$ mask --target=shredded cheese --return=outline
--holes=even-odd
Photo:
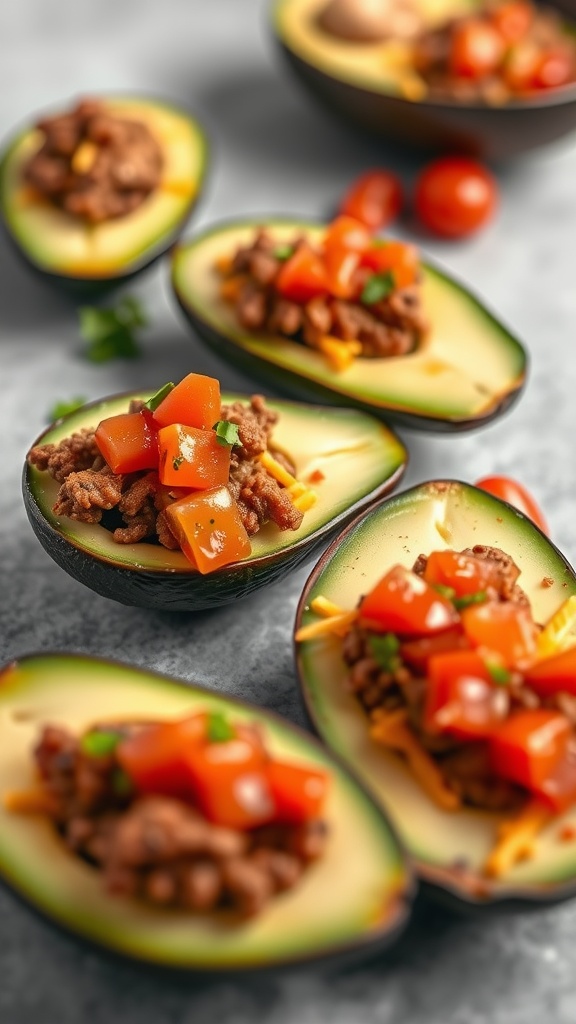
[[[231,272],[233,264],[233,257],[227,254],[223,254],[216,259],[215,264],[216,269],[221,275],[225,275]]]
[[[570,632],[576,623],[576,594],[566,600],[548,622],[537,638],[537,659],[543,659],[554,655],[567,648],[576,644],[576,635],[569,636]]]
[[[535,838],[549,822],[553,816],[553,811],[540,801],[532,800],[527,804],[519,815],[514,818],[503,821],[499,827],[497,842],[486,862],[484,868],[484,874],[496,878],[500,877],[512,868],[518,862],[533,856]]]
[[[49,794],[40,788],[32,789],[20,791],[9,791],[4,794],[2,798],[3,807],[10,813],[19,814],[50,814],[54,809],[54,800]]]
[[[423,789],[440,808],[447,811],[453,811],[459,808],[461,804],[459,796],[448,787],[436,763],[421,744],[407,723],[407,711],[403,708],[392,711],[377,708],[371,715],[370,737],[379,743],[404,754],[412,772]]]
[[[313,612],[325,618],[343,614],[345,610],[322,595],[320,595],[311,601],[310,608]]]
[[[323,636],[334,635],[340,637],[345,637],[351,626],[356,620],[359,613],[355,610],[350,612],[343,612],[302,627],[296,632],[295,641],[300,642],[318,638]]]
[[[325,356],[331,368],[338,372],[342,372],[349,367],[357,356],[361,354],[362,350],[362,344],[355,340],[346,341],[329,335],[320,337],[315,346]]]
[[[257,457],[260,462],[271,476],[288,489],[293,505],[301,511],[306,513],[316,502],[318,497],[316,492],[298,480],[267,451]]]
[[[220,297],[227,302],[236,302],[247,280],[246,275],[241,274],[237,274],[222,281],[220,288]]]
[[[75,174],[84,174],[90,171],[98,155],[99,150],[94,142],[88,140],[81,143],[76,150],[71,161],[71,168]]]

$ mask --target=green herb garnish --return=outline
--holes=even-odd
[[[294,251],[294,247],[285,243],[284,245],[280,245],[274,249],[273,254],[275,258],[281,261],[286,261],[293,255]]]
[[[386,672],[393,672],[397,670],[401,664],[401,660],[398,654],[400,646],[398,638],[393,633],[388,633],[382,636],[370,636],[369,643],[370,652],[380,668]]]
[[[183,456],[175,456],[172,461],[173,469],[176,471],[178,471],[180,467],[184,462],[185,460]]]
[[[373,274],[365,284],[360,297],[362,303],[368,305],[373,305],[388,297],[393,292],[395,285],[393,274],[391,271]]]
[[[487,600],[488,596],[486,591],[477,591],[477,592],[456,598],[453,603],[457,610],[461,610],[473,605],[484,603]]]
[[[59,419],[68,415],[84,405],[87,400],[85,396],[78,396],[67,400],[61,400],[56,402],[48,412],[47,418],[49,422]]]
[[[99,363],[118,358],[133,358],[140,355],[140,349],[134,336],[136,330],[147,325],[147,320],[140,303],[136,298],[127,296],[122,299],[115,308],[104,308],[88,306],[79,308],[80,326],[80,333],[88,345],[85,351],[86,358],[93,362]]]
[[[224,714],[220,712],[211,712],[208,717],[207,728],[207,737],[210,742],[225,742],[234,738],[235,734],[234,729]]]
[[[164,385],[145,403],[145,407],[152,412],[154,412],[171,391],[174,389],[175,385],[173,382],[169,382]]]
[[[117,767],[113,772],[111,778],[112,789],[117,796],[122,798],[130,796],[134,791],[134,787],[131,779],[125,771]]]
[[[505,686],[509,684],[511,680],[511,672],[498,662],[485,661],[486,668],[492,679],[497,685]]]
[[[440,595],[452,602],[455,602],[456,596],[456,592],[454,588],[443,584],[433,584],[433,589],[437,591]]]
[[[92,757],[105,757],[113,753],[121,739],[121,733],[108,730],[94,729],[82,737],[81,742],[81,748],[84,753]]]
[[[223,447],[231,447],[235,446],[243,447],[239,434],[239,429],[237,424],[224,420],[220,420],[211,428],[215,431],[217,443]]]

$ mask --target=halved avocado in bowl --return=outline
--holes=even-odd
[[[29,905],[57,925],[109,951],[152,964],[189,970],[222,971],[262,968],[353,952],[391,942],[406,922],[414,888],[410,868],[389,824],[369,795],[316,740],[273,713],[202,688],[119,663],[66,654],[38,654],[25,657],[0,669],[0,717],[3,739],[0,755],[0,794],[28,787],[34,780],[32,750],[43,724],[58,724],[77,733],[99,721],[162,721],[202,711],[231,714],[236,722],[250,721],[261,727],[270,753],[326,770],[332,779],[325,814],[329,832],[325,853],[305,874],[295,889],[274,898],[257,918],[240,922],[225,911],[201,914],[155,907],[138,900],[106,893],[97,869],[71,853],[48,819],[11,813],[0,803],[0,879]]]
[[[272,30],[281,53],[291,69],[313,96],[329,109],[356,127],[419,148],[442,150],[451,149],[492,160],[508,159],[560,139],[576,127],[576,83],[551,89],[500,105],[425,97],[411,69],[405,45],[393,38],[370,41],[352,41],[338,37],[321,26],[321,15],[329,0],[276,0],[272,6]],[[432,27],[451,18],[472,12],[480,6],[472,0],[420,0],[415,5],[425,25]]]
[[[377,420],[354,410],[334,409],[270,400],[269,407],[280,415],[273,434],[276,447],[289,453],[301,481],[316,473],[318,498],[297,531],[281,531],[270,523],[252,538],[252,554],[246,559],[202,576],[180,551],[172,551],[153,543],[117,544],[103,525],[77,522],[52,512],[59,485],[49,474],[28,465],[24,468],[23,491],[26,510],[35,534],[52,558],[73,577],[100,594],[125,604],[167,610],[200,610],[229,603],[285,576],[313,553],[332,531],[349,521],[356,512],[393,489],[403,474],[407,459],[406,450],[396,436]],[[85,406],[52,425],[35,442],[41,444],[57,443],[82,428],[95,428],[102,419],[127,411],[131,399],[150,399],[150,393],[114,396]],[[248,396],[222,394],[222,402],[245,400]]]
[[[34,191],[24,180],[23,168],[41,145],[42,133],[34,127],[27,127],[6,144],[0,157],[0,213],[10,238],[27,263],[49,280],[79,294],[103,291],[132,277],[168,250],[183,229],[200,195],[207,167],[208,145],[203,128],[188,112],[151,96],[99,96],[105,112],[117,117],[143,124],[159,145],[163,161],[159,184],[132,212],[94,224],[67,212]]]
[[[457,904],[481,908],[503,904],[520,905],[553,903],[576,895],[576,847],[561,838],[576,826],[576,807],[553,819],[535,840],[534,855],[516,864],[499,877],[488,877],[484,867],[495,845],[504,815],[464,806],[456,811],[441,810],[424,792],[401,757],[368,738],[368,718],[346,683],[348,670],[341,655],[341,640],[333,636],[300,642],[296,654],[303,697],[315,727],[328,746],[352,766],[390,816],[414,860],[420,879]],[[433,481],[419,485],[377,505],[355,520],[324,554],[306,584],[297,613],[297,629],[316,620],[309,603],[321,595],[344,609],[354,609],[360,599],[396,562],[410,568],[419,555],[450,548],[458,551],[479,544],[498,547],[511,556],[521,571],[520,583],[531,603],[535,619],[544,624],[576,590],[576,574],[558,550],[532,522],[508,504],[468,484],[456,481]]]
[[[176,247],[172,259],[172,281],[177,300],[196,333],[217,353],[263,383],[295,397],[330,402],[338,401],[410,427],[444,432],[470,429],[483,425],[503,413],[520,394],[526,374],[527,356],[520,342],[463,286],[436,267],[423,264],[423,308],[431,324],[430,333],[412,354],[382,359],[358,358],[344,372],[331,369],[321,354],[291,338],[250,333],[239,325],[234,309],[220,297],[216,264],[252,239],[260,223],[254,220],[223,223]],[[280,245],[292,240],[296,233],[317,241],[324,230],[320,224],[284,219],[266,219],[266,228]]]

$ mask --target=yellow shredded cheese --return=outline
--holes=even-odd
[[[406,758],[412,772],[424,790],[438,806],[447,811],[454,811],[460,807],[460,799],[456,793],[448,787],[436,763],[421,744],[407,723],[407,713],[404,707],[390,712],[383,709],[376,709],[371,716],[370,736],[378,743],[402,753]]]
[[[518,862],[534,855],[534,841],[537,836],[553,817],[553,811],[540,801],[532,799],[515,818],[504,820],[499,827],[497,842],[486,862],[484,868],[484,874],[496,878],[500,877]]]
[[[50,795],[40,788],[36,789],[32,788],[28,790],[18,791],[9,791],[4,794],[2,798],[3,807],[10,813],[19,814],[50,814],[54,809],[54,800]]]
[[[300,511],[304,513],[308,511],[315,504],[318,499],[318,496],[314,490],[307,490],[306,492],[292,500],[293,505]]]
[[[349,612],[343,612],[302,627],[296,632],[295,638],[297,642],[301,642],[329,635],[335,635],[339,637],[344,637],[358,616],[357,610]]]
[[[77,174],[84,174],[90,171],[98,155],[98,148],[94,142],[88,140],[81,143],[76,150],[71,161],[71,169]]]
[[[566,600],[548,622],[537,638],[537,656],[539,660],[550,657],[576,643],[576,635],[569,636],[571,630],[576,624],[576,594]]]
[[[346,341],[341,339],[330,336],[323,336],[317,342],[315,347],[325,355],[330,366],[337,372],[341,372],[349,367],[357,356],[361,354],[362,348],[361,343],[355,340]]]
[[[313,612],[324,617],[332,617],[332,616],[344,614],[346,610],[337,605],[322,595],[320,595],[311,601],[310,608]]]
[[[291,474],[267,451],[258,456],[259,461],[270,474],[289,491],[293,505],[302,512],[308,511],[316,502],[318,497],[316,492],[298,480]]]

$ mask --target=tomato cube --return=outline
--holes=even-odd
[[[472,606],[463,610],[462,621],[465,633],[473,646],[486,648],[499,654],[508,667],[517,667],[531,658],[536,648],[536,628],[529,609],[511,602],[488,601],[486,603]]]
[[[247,557],[251,551],[251,543],[242,521],[238,507],[227,488],[223,487],[198,492],[171,504],[165,510],[169,525],[184,554],[200,573],[206,574],[224,566]]]
[[[102,420],[95,431],[95,441],[102,456],[113,473],[122,474],[157,468],[159,459],[157,435],[148,418],[139,412],[134,413],[124,413]]]
[[[272,760],[267,766],[267,775],[275,805],[275,820],[282,823],[297,824],[319,817],[326,798],[329,784],[329,775],[323,770]]]
[[[361,600],[359,611],[361,621],[368,626],[379,631],[411,635],[436,633],[448,628],[458,622],[458,614],[452,604],[442,595],[436,591],[421,577],[397,564],[383,577],[372,591]]]
[[[509,697],[506,689],[495,684],[482,658],[473,650],[434,655],[429,662],[424,720],[426,729],[431,732],[444,732],[462,739],[482,739],[490,736],[507,715],[509,708]]]
[[[490,742],[491,763],[496,774],[520,785],[551,803],[556,810],[562,810],[576,800],[576,753],[572,726],[567,717],[555,710],[541,708],[539,709],[517,711],[502,724]]]
[[[226,483],[229,477],[231,448],[220,444],[213,430],[204,430],[179,424],[174,424],[159,429],[158,436],[159,462],[159,475],[161,483],[169,487],[212,488]]]
[[[158,427],[165,427],[177,423],[209,431],[220,418],[221,403],[219,380],[202,374],[190,373],[170,391],[153,413],[153,419]]]

